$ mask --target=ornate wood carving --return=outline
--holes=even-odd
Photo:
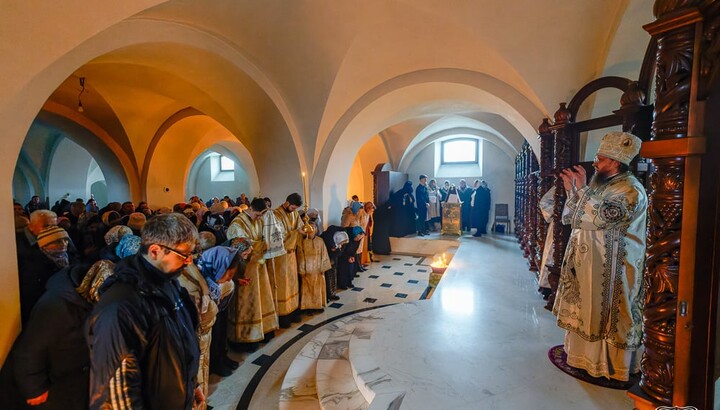
[[[642,374],[640,385],[642,391],[657,401],[668,404],[672,403],[675,374],[674,365],[680,255],[680,240],[682,227],[683,195],[685,157],[652,159],[655,168],[650,177],[650,195],[646,267],[644,275],[645,307],[643,316],[645,333],[644,339],[645,351],[641,362]],[[656,141],[687,137],[693,69],[693,58],[695,39],[695,24],[678,14],[678,10],[696,5],[698,1],[682,0],[660,0],[655,3],[654,11],[659,20],[664,19],[682,22],[673,27],[663,26],[664,21],[659,21],[647,28],[657,40],[655,117],[652,127],[653,134],[652,139]],[[663,27],[658,31],[653,31],[657,27]]]
[[[549,191],[553,183],[554,174],[553,173],[553,135],[550,129],[549,119],[545,118],[538,129],[538,137],[540,141],[540,161],[539,165],[540,171],[538,185],[538,200]],[[540,214],[537,218],[538,222],[538,249],[540,253],[540,260],[545,246],[545,242],[547,234],[548,225],[544,220]],[[540,212],[538,208],[537,212]]]

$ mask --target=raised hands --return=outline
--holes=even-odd
[[[581,165],[576,165],[576,166],[563,170],[560,175],[566,192],[572,192],[583,187],[587,184],[587,175],[585,170]]]

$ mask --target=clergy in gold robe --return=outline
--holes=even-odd
[[[324,309],[327,303],[325,277],[324,273],[332,268],[326,247],[323,239],[315,235],[315,231],[312,231],[304,238],[299,241],[297,248],[298,271],[300,276],[301,288],[300,309],[305,310],[315,309],[319,310]]]
[[[561,223],[572,225],[572,230],[564,257],[559,286],[553,312],[557,317],[557,325],[567,330],[564,344],[568,365],[586,370],[592,376],[628,381],[630,375],[639,371],[642,348],[642,281],[645,256],[647,196],[642,185],[629,170],[629,163],[640,150],[641,140],[634,135],[613,131],[603,138],[593,165],[596,171],[587,187],[585,171],[580,165],[561,173],[567,197]]]
[[[263,236],[263,215],[267,208],[264,200],[256,198],[248,209],[241,212],[232,222],[227,231],[227,239],[244,238],[252,244],[252,252],[246,266],[244,277],[249,280],[249,284],[237,288],[230,305],[228,315],[228,338],[231,342],[240,343],[257,343],[278,328],[278,320],[265,261],[263,257],[266,245]]]
[[[271,286],[273,291],[276,309],[279,317],[281,327],[290,327],[290,321],[299,319],[295,314],[299,306],[299,292],[297,266],[297,261],[295,252],[302,222],[297,209],[303,203],[300,194],[294,193],[287,197],[286,201],[274,210],[274,214],[283,226],[285,254],[268,260],[268,270]]]

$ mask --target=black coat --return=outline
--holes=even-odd
[[[416,198],[416,203],[418,219],[422,222],[426,221],[428,212],[429,196],[427,188],[425,185],[419,184],[416,188],[415,196]]]
[[[16,341],[5,364],[13,377],[12,387],[16,389],[17,407],[11,406],[12,399],[3,397],[3,408],[24,408],[21,404],[27,399],[37,397],[48,390],[48,399],[41,409],[76,410],[87,409],[89,377],[89,352],[84,336],[84,323],[93,306],[80,296],[75,289],[81,282],[88,269],[88,265],[76,265],[60,271],[51,277],[47,284],[47,291],[38,301],[32,311],[29,321]],[[9,385],[3,384],[3,390],[7,389]]]
[[[463,191],[458,188],[458,194],[459,198],[462,203],[461,208],[461,220],[462,228],[471,228],[471,199],[473,190],[471,188],[467,188]]]
[[[115,274],[107,279],[101,290],[101,296],[88,321],[87,336],[89,342],[91,362],[90,409],[106,408],[111,402],[111,391],[121,400],[130,401],[130,408],[167,409],[192,409],[199,359],[199,348],[195,333],[198,322],[197,312],[187,292],[179,286],[175,275],[171,276],[157,270],[139,254],[122,260],[115,266]]]
[[[487,233],[486,230],[489,217],[491,202],[490,190],[486,188],[481,187],[475,190],[475,196],[474,205],[472,211],[472,227],[477,228],[480,233]]]

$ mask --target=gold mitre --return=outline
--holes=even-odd
[[[640,151],[642,140],[631,133],[617,132],[610,132],[604,136],[597,151],[597,155],[616,160],[628,166],[632,160]]]

